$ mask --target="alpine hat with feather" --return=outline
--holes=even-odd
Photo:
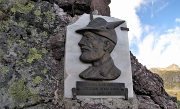
[[[126,21],[124,21],[108,22],[104,19],[100,17],[98,17],[96,18],[91,20],[87,26],[83,28],[76,30],[76,33],[82,34],[86,31],[90,31],[94,33],[99,35],[100,36],[107,38],[113,42],[115,45],[117,42],[117,36],[115,30],[115,28],[125,22]]]

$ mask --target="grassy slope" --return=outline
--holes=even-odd
[[[167,92],[168,93],[172,96],[174,96],[178,98],[180,101],[180,70],[173,70],[173,69],[171,70],[167,68],[168,69],[155,68],[151,68],[150,70],[155,73],[159,74],[160,76],[164,81],[164,87]]]

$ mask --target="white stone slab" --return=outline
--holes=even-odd
[[[68,26],[67,29],[66,39],[65,58],[65,69],[64,76],[65,74],[64,93],[64,97],[67,98],[72,98],[72,94],[71,89],[75,87],[76,87],[76,81],[87,81],[80,78],[79,75],[82,71],[88,68],[92,64],[86,64],[82,63],[79,59],[80,53],[81,55],[80,47],[78,46],[78,42],[80,41],[82,37],[81,35],[76,33],[75,30],[82,28],[86,26],[87,26],[90,21],[90,18],[88,14],[84,14],[73,24]],[[119,28],[122,27],[127,27],[126,23],[123,23],[123,24],[119,26],[116,29],[115,28],[118,39],[117,44],[111,54],[112,59],[114,60],[115,66],[121,70],[121,75],[116,80],[108,81],[104,81],[107,82],[116,82],[125,83],[125,87],[128,88],[128,97],[131,98],[133,97],[133,92],[132,75],[130,59],[128,36],[127,31],[123,31]],[[104,18],[107,22],[122,21],[119,19],[105,16],[95,15],[92,17],[97,18],[95,17],[100,17]],[[124,98],[124,96],[76,96],[80,98],[82,97],[87,98],[85,97],[94,98],[109,98],[113,97],[118,98]]]

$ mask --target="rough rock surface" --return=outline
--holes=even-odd
[[[139,99],[140,103],[139,107],[140,109],[144,109],[146,107],[150,107],[147,109],[175,109],[177,108],[175,104],[172,100],[172,96],[171,98],[166,92],[163,87],[163,82],[162,78],[158,75],[154,73],[153,73],[140,63],[138,61],[135,56],[134,57],[132,53],[130,53],[131,59],[131,64],[133,76],[133,86],[135,94],[139,95],[136,97]]]
[[[0,91],[0,109],[7,108],[13,109],[14,108],[25,108],[35,106],[43,108],[54,109],[59,106],[59,102],[63,95],[63,66],[64,48],[66,27],[70,22],[72,17],[64,12],[58,5],[43,1],[44,2],[39,2],[15,0],[11,2],[5,0],[1,1],[1,13],[0,40]]]
[[[91,10],[98,10],[98,13],[99,15],[110,16],[110,9],[108,5],[110,4],[111,0],[92,0],[91,5]]]
[[[110,4],[111,0],[41,0],[43,1],[47,1],[51,3],[55,3],[66,12],[68,12],[66,13],[72,16],[77,15],[83,15],[81,14],[85,13],[89,14],[91,10],[92,12],[95,11],[97,12],[97,14],[106,16],[110,16],[110,9],[108,5]],[[39,1],[37,0],[32,0],[35,1]]]
[[[154,109],[176,109],[174,103],[166,93],[163,88],[163,82],[159,76],[153,74],[138,62],[132,54],[131,55],[133,75],[134,90],[138,97],[136,97],[127,101],[120,99],[99,99],[79,100],[63,99],[64,69],[64,50],[65,40],[66,26],[74,22],[78,19],[78,15],[85,13],[89,13],[90,7],[94,10],[98,10],[98,13],[104,15],[109,15],[109,12],[105,13],[104,9],[110,10],[108,6],[110,0],[76,0],[76,2],[73,0],[0,0],[0,76],[0,109],[72,109],[70,108],[79,109],[88,109],[92,108],[97,109],[101,108],[108,109],[126,109],[128,108],[137,109],[139,104],[139,109],[143,109],[148,106]]]

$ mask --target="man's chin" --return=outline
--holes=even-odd
[[[92,61],[93,60],[89,60],[91,59],[85,56],[81,55],[80,58],[81,61],[85,63],[91,63]]]
[[[95,62],[101,59],[101,58],[92,57],[88,55],[81,54],[80,59],[80,61],[86,63],[90,63]]]

